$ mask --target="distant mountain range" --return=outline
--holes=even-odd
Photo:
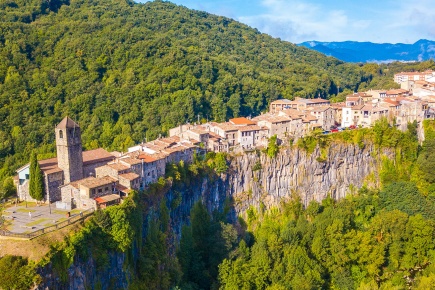
[[[405,44],[401,43],[393,44],[385,43],[357,42],[353,41],[335,42],[328,42],[308,41],[298,45],[306,47],[347,62],[381,62],[404,61],[422,61],[435,58],[435,41],[422,39],[412,44]]]

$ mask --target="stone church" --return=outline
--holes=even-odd
[[[182,160],[186,163],[191,163],[198,147],[177,137],[164,138],[136,146],[124,154],[117,152],[110,153],[101,148],[82,152],[81,133],[80,126],[69,117],[65,117],[55,128],[57,157],[38,161],[45,180],[45,201],[56,202],[56,207],[68,209],[75,208],[85,209],[94,208],[102,208],[119,202],[133,190],[139,190],[147,188],[150,184],[157,181],[159,177],[165,176],[166,163],[178,163]],[[32,201],[29,192],[29,175],[30,163],[17,170],[18,196],[20,200]]]
[[[61,201],[61,186],[83,179],[96,176],[95,169],[105,165],[116,158],[105,150],[101,148],[82,152],[81,133],[80,126],[69,117],[65,117],[55,128],[56,139],[57,157],[38,161],[45,180],[45,200],[51,202]],[[17,170],[18,176],[18,198],[22,200],[33,201],[29,194],[29,172],[30,164],[27,164]]]

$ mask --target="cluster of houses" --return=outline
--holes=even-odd
[[[435,90],[432,95],[415,96],[410,89],[394,89],[392,90],[372,90],[347,96],[344,102],[331,104],[328,100],[320,99],[307,99],[297,98],[293,100],[281,99],[271,103],[268,112],[253,118],[235,118],[223,123],[209,122],[205,124],[185,124],[169,130],[169,135],[200,144],[209,151],[226,152],[239,149],[246,150],[267,145],[269,138],[275,134],[280,141],[291,139],[295,140],[308,134],[315,129],[326,131],[339,127],[371,127],[378,119],[385,118],[401,130],[406,130],[409,122],[416,121],[420,124],[424,119],[433,119],[435,115]]]
[[[193,162],[194,154],[202,151],[227,152],[234,150],[249,150],[266,146],[270,137],[276,135],[279,140],[297,139],[306,135],[316,129],[327,131],[338,126],[345,127],[357,126],[362,127],[370,127],[378,120],[384,117],[401,130],[406,130],[408,122],[416,121],[420,123],[425,119],[433,119],[435,115],[435,72],[426,72],[419,75],[415,73],[403,73],[394,77],[401,85],[401,89],[387,90],[372,90],[347,96],[345,102],[331,104],[327,99],[307,99],[297,98],[293,100],[281,99],[271,103],[268,112],[253,118],[238,117],[222,123],[210,122],[203,124],[184,124],[169,130],[169,137],[144,143],[128,148],[128,152],[109,152],[101,148],[82,152],[81,134],[79,125],[68,117],[64,118],[55,128],[57,157],[38,161],[44,177],[46,195],[45,200],[51,203],[55,202],[57,207],[67,209],[77,208],[82,209],[101,208],[118,203],[133,190],[144,189],[165,175],[166,163]],[[30,163],[17,170],[16,182],[18,189],[18,197],[22,200],[33,200],[29,193],[29,173]]]
[[[104,208],[110,205],[118,203],[133,190],[145,189],[149,184],[157,181],[159,177],[164,176],[167,163],[183,161],[189,163],[193,161],[193,156],[200,148],[192,143],[178,137],[162,138],[130,148],[127,153],[109,152],[101,148],[82,152],[81,134],[79,125],[67,116],[55,127],[57,157],[38,161],[44,178],[45,192],[44,200],[50,203],[56,203],[56,208],[68,209],[77,208],[85,210],[92,208]],[[29,192],[30,172],[30,163],[17,170],[16,180],[18,197],[21,200],[34,201]]]

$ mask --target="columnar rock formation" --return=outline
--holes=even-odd
[[[294,194],[299,195],[306,206],[312,200],[320,201],[328,196],[337,199],[344,197],[345,195],[362,186],[365,181],[369,184],[376,183],[380,157],[382,154],[394,159],[394,150],[376,150],[373,145],[368,144],[362,149],[358,145],[337,143],[328,147],[325,161],[320,156],[320,152],[318,148],[311,154],[299,149],[289,149],[283,150],[273,159],[264,154],[259,156],[255,153],[245,154],[232,158],[230,166],[230,172],[227,177],[228,195],[234,197],[237,212],[245,211],[249,205],[258,205],[261,201],[267,208],[278,204],[280,200],[289,198]]]
[[[376,184],[381,158],[381,154],[394,159],[394,150],[384,149],[380,150],[367,143],[364,148],[351,144],[335,143],[331,145],[322,159],[318,148],[311,154],[299,149],[282,149],[274,159],[259,152],[254,152],[235,155],[230,157],[228,173],[210,179],[206,178],[192,181],[189,185],[183,185],[168,190],[165,194],[165,199],[170,210],[171,228],[174,233],[174,241],[181,236],[181,227],[189,222],[190,211],[195,201],[202,200],[210,210],[224,210],[226,200],[233,200],[233,206],[230,212],[232,218],[235,222],[237,215],[241,215],[252,206],[258,208],[263,204],[265,208],[270,208],[289,198],[294,194],[299,194],[304,204],[308,204],[312,199],[320,201],[329,195],[335,199],[341,198],[352,192],[366,183],[370,185]],[[115,284],[119,287],[127,287],[131,274],[123,266],[126,257],[125,253],[109,253],[109,267],[96,271],[96,262],[91,259],[82,262],[78,256],[68,270],[68,283],[62,285],[50,266],[40,270],[44,279],[44,284],[40,287],[75,289],[95,288],[96,284],[105,288]],[[144,216],[144,220],[148,220],[150,215],[156,214],[156,210],[150,209]],[[143,224],[145,236],[147,231],[147,223]],[[176,206],[173,206],[175,199],[180,199]],[[160,206],[152,202],[148,206]]]

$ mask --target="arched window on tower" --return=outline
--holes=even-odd
[[[59,132],[59,138],[61,138],[62,140],[63,136],[63,132],[61,129]]]

